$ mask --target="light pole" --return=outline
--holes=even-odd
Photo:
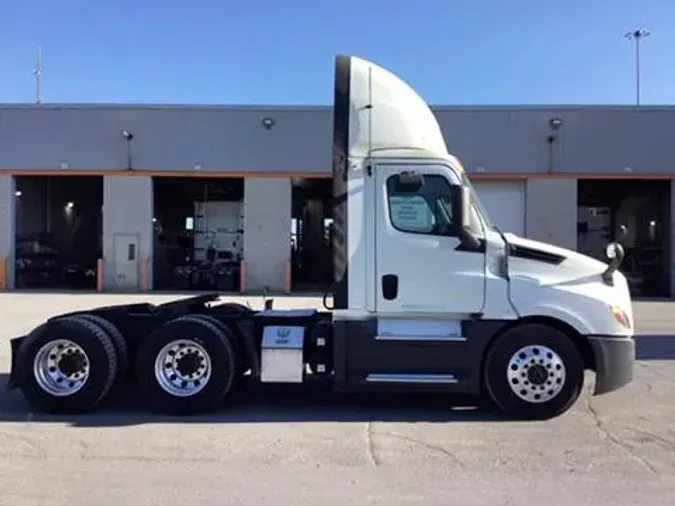
[[[649,31],[645,29],[636,29],[636,30],[626,33],[624,38],[634,42],[635,52],[636,80],[636,105],[640,106],[641,92],[641,75],[640,52],[640,44],[641,40],[651,35]]]

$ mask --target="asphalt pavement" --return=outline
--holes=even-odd
[[[465,401],[433,398],[346,396],[295,387],[251,387],[235,404],[214,415],[186,418],[158,417],[145,414],[134,402],[122,400],[102,412],[78,417],[53,417],[32,413],[19,392],[4,392],[9,366],[8,339],[33,327],[51,315],[74,309],[129,300],[129,296],[87,295],[1,294],[0,309],[0,506],[181,505],[256,505],[270,503],[282,506],[321,504],[326,506],[395,505],[489,506],[644,505],[675,505],[675,302],[635,303],[639,361],[634,382],[623,390],[600,397],[583,396],[570,412],[554,420],[532,423],[507,421],[475,408]],[[320,299],[277,299],[277,307],[320,306]],[[172,297],[132,297],[139,300],[160,300]],[[250,298],[252,306],[261,307],[261,298]],[[593,385],[589,373],[587,391]]]

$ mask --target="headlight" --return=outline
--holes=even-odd
[[[610,307],[610,311],[615,319],[619,324],[625,328],[630,330],[632,328],[632,324],[626,312],[618,306],[612,305]]]

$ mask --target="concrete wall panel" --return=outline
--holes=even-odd
[[[529,179],[526,183],[526,214],[525,225],[527,237],[535,240],[539,240],[566,248],[576,250],[577,246],[577,179]]]
[[[266,287],[273,292],[280,292],[284,290],[287,263],[290,259],[291,215],[291,180],[284,178],[251,178],[245,180],[244,199],[244,256],[247,266],[247,290],[254,292],[262,291]]]
[[[143,275],[147,275],[149,284],[148,288],[152,288],[153,228],[152,220],[153,214],[153,194],[152,179],[148,177],[131,177],[105,176],[104,181],[103,225],[104,285],[107,290],[129,289],[122,281],[116,279],[115,250],[115,235],[120,234],[137,234],[139,239],[138,254],[138,285],[132,289],[141,290],[143,281]],[[143,273],[147,266],[147,272]]]
[[[0,268],[3,272],[3,276],[0,279],[0,289],[14,288],[14,264],[15,210],[15,203],[16,199],[15,194],[15,178],[9,175],[0,175],[0,261],[5,263]]]

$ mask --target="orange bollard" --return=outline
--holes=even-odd
[[[247,265],[245,260],[241,260],[240,263],[240,282],[239,280],[240,285],[239,290],[241,293],[245,293],[247,288]]]
[[[149,292],[149,264],[150,262],[148,257],[141,263],[141,292]]]
[[[8,260],[9,259],[5,258],[0,263],[0,291],[5,291],[8,289],[7,276],[7,270]]]
[[[97,261],[97,272],[96,270],[97,279],[96,284],[98,292],[104,292],[104,261],[101,257]]]

